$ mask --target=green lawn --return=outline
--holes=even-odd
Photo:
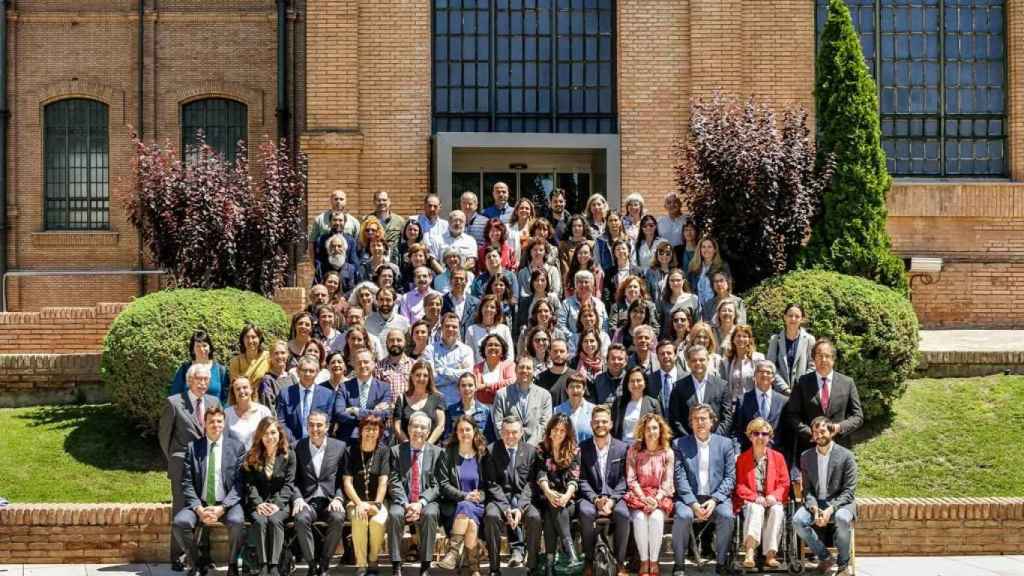
[[[858,496],[1024,496],[1024,478],[1017,461],[1024,439],[1024,377],[997,377],[911,381],[906,395],[896,403],[894,420],[889,427],[855,447],[861,474]],[[143,439],[108,405],[61,406],[0,410],[0,495],[14,502],[154,502],[170,500],[163,459],[154,439]]]
[[[860,473],[858,495],[897,497],[1012,496],[1024,496],[1024,476],[1021,472],[1019,459],[1024,440],[1024,377],[992,376],[983,378],[955,379],[924,379],[910,381],[907,393],[896,403],[894,421],[886,430],[855,447]]]

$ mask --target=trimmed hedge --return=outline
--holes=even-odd
[[[882,416],[890,412],[894,401],[904,393],[907,380],[916,366],[919,340],[917,319],[909,300],[899,292],[862,278],[824,271],[799,271],[768,280],[745,295],[748,319],[760,344],[765,347],[771,335],[783,329],[784,308],[792,302],[801,305],[807,319],[807,329],[816,337],[828,337],[836,344],[836,370],[855,379],[862,402],[866,421]]]
[[[226,366],[238,348],[238,336],[245,323],[251,321],[261,328],[268,343],[276,337],[287,337],[289,322],[286,314],[278,304],[254,293],[229,288],[216,290],[182,289],[160,291],[135,300],[114,320],[104,340],[101,364],[101,376],[112,401],[128,417],[139,425],[145,435],[157,431],[161,409],[176,371],[188,358],[187,344],[194,330],[201,327],[210,333],[217,351],[216,360]]]

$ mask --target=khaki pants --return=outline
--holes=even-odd
[[[349,505],[347,511],[350,524],[356,567],[368,567],[368,553],[373,565],[376,565],[383,546],[388,515],[386,507],[381,507],[375,515],[366,520],[361,519],[355,514],[355,505]]]
[[[779,547],[779,541],[784,514],[783,504],[776,504],[767,511],[767,520],[765,507],[752,502],[746,502],[743,508],[744,524],[743,531],[744,539],[749,538],[760,543],[764,552],[777,552]]]

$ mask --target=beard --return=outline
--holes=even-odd
[[[387,350],[390,356],[396,357],[401,355],[404,349],[400,346],[388,346]]]
[[[328,257],[328,261],[332,267],[337,268],[342,268],[346,262],[345,257],[342,253],[337,255],[331,255]]]

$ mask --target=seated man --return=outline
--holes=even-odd
[[[527,565],[532,571],[539,555],[542,519],[538,510],[532,503],[531,472],[536,448],[523,440],[523,424],[516,415],[507,415],[501,421],[501,441],[491,444],[482,464],[487,504],[484,516],[484,533],[490,561],[490,574],[500,575],[500,547],[502,535],[507,528],[514,532],[521,526],[525,525],[526,535],[526,548],[531,552],[527,558]],[[523,565],[525,551],[520,537],[510,537],[511,558],[509,568]]]
[[[628,445],[611,436],[612,421],[611,410],[605,405],[599,405],[593,408],[590,425],[594,436],[580,444],[581,472],[578,510],[584,551],[590,552],[594,550],[596,542],[595,520],[602,517],[613,519],[615,532],[615,550],[619,576],[627,576],[626,559],[629,544],[630,526],[630,512],[624,499],[627,489],[625,469]],[[592,571],[592,552],[588,556],[588,573]]]
[[[238,575],[238,568],[234,561],[240,549],[245,521],[241,500],[238,471],[245,457],[245,447],[233,437],[224,434],[226,416],[221,406],[210,406],[205,413],[205,438],[198,438],[190,443],[185,454],[182,491],[186,506],[174,516],[171,535],[181,549],[187,550],[191,568],[188,575],[205,575],[211,566],[208,549],[201,557],[193,542],[193,532],[200,521],[207,527],[222,521],[229,529],[229,552],[228,575]]]
[[[297,462],[295,485],[297,494],[292,503],[292,515],[295,521],[296,534],[305,559],[308,564],[307,576],[327,574],[331,558],[341,539],[345,516],[345,510],[342,485],[342,476],[338,473],[346,452],[346,443],[327,437],[328,417],[324,412],[314,411],[309,414],[307,421],[308,437],[298,442],[295,449]],[[315,546],[312,525],[318,520],[325,522],[327,527],[320,558],[315,557]]]
[[[684,560],[694,521],[701,522],[713,521],[715,525],[716,574],[727,574],[729,569],[727,562],[732,539],[734,520],[731,497],[735,484],[735,456],[733,441],[729,438],[711,433],[716,417],[712,407],[706,404],[696,404],[689,410],[691,434],[674,440],[676,499],[673,532],[673,548],[675,559],[674,576],[682,576],[684,572]]]
[[[440,487],[435,473],[439,468],[443,450],[425,442],[432,426],[430,417],[421,411],[411,415],[409,423],[409,441],[391,447],[389,493],[391,502],[389,511],[388,534],[393,573],[400,576],[402,567],[401,544],[405,524],[416,524],[420,530],[419,538],[420,576],[429,574],[434,550],[439,514]]]
[[[838,576],[847,576],[850,559],[851,527],[856,515],[854,496],[857,480],[857,466],[851,451],[833,442],[835,426],[827,417],[818,416],[810,424],[815,447],[807,450],[799,457],[804,490],[804,504],[793,517],[793,526],[799,536],[813,551],[819,560],[819,570],[826,573],[835,561],[819,538],[813,527],[824,527],[835,521],[835,544],[838,551]]]

